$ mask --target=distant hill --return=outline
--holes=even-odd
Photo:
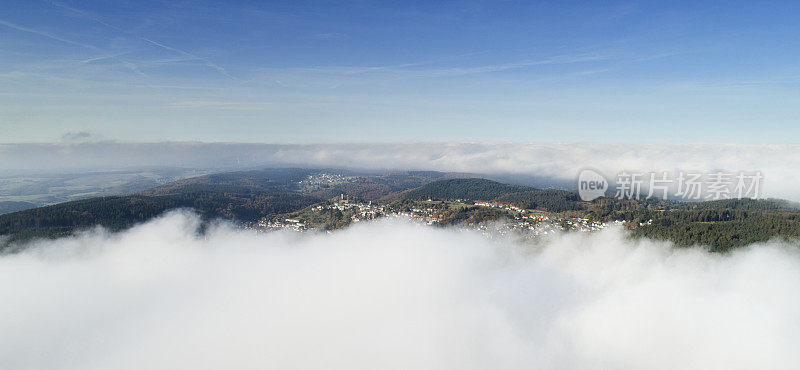
[[[122,195],[141,191],[175,180],[203,174],[208,172],[190,169],[176,168],[140,168],[127,170],[111,171],[66,173],[40,173],[30,172],[0,174],[0,214],[17,211],[24,209],[95,197]]]
[[[752,211],[793,211],[800,210],[800,203],[790,201],[781,199],[746,199],[727,199],[690,203],[683,203],[683,208],[701,210],[726,209]]]
[[[35,203],[20,201],[0,201],[0,214],[9,213],[23,210],[38,207]]]
[[[320,190],[311,194],[319,197],[328,198],[337,196],[343,194],[347,196],[365,200],[377,200],[390,195],[427,184],[438,180],[466,177],[470,175],[458,173],[450,173],[431,171],[405,171],[403,172],[393,172],[371,176],[362,176],[351,179],[349,181]]]
[[[158,196],[134,195],[93,198],[63,203],[0,215],[0,235],[11,235],[10,242],[31,237],[51,237],[68,235],[76,230],[100,225],[113,230],[119,230],[150,219],[172,209],[183,208],[190,208],[196,211],[205,219],[221,218],[244,221],[254,221],[266,215],[290,212],[321,201],[322,199],[291,193],[275,193],[252,191],[242,188],[218,186],[208,186],[202,188],[192,187],[175,194]]]
[[[437,181],[405,193],[405,199],[421,199],[425,198],[446,199],[465,199],[485,201],[493,201],[514,204],[523,208],[547,210],[553,212],[558,212],[581,209],[577,193],[561,190],[546,189],[544,190],[523,186],[506,184],[481,178],[466,178]]]
[[[348,196],[366,200],[375,200],[392,193],[418,187],[437,180],[469,176],[465,174],[430,171],[410,171],[381,173],[328,169],[279,168],[259,170],[230,172],[226,173],[205,175],[174,182],[142,192],[147,195],[163,195],[179,193],[193,187],[220,186],[231,186],[249,189],[253,191],[284,192],[299,192],[313,197],[326,199],[344,194]],[[302,184],[312,176],[332,175],[341,177],[341,181],[334,182],[327,184]]]
[[[141,192],[141,194],[154,196],[175,194],[207,188],[221,189],[226,188],[233,192],[245,190],[249,192],[295,192],[299,190],[298,182],[312,175],[322,172],[322,170],[291,168],[280,168],[278,169],[271,169],[230,172],[204,175],[176,181],[152,188]]]
[[[112,230],[121,230],[177,208],[192,208],[206,220],[219,218],[242,222],[251,222],[267,217],[284,217],[343,194],[352,199],[410,206],[430,198],[439,200],[490,201],[513,204],[521,208],[556,213],[560,219],[579,217],[601,222],[622,221],[635,235],[670,240],[679,245],[703,244],[721,250],[779,237],[800,238],[800,208],[797,203],[776,199],[754,200],[749,199],[696,202],[663,201],[658,199],[624,200],[602,197],[590,202],[582,202],[575,192],[507,184],[463,174],[422,171],[383,173],[369,173],[323,169],[289,169],[241,171],[200,176],[176,181],[133,194],[91,198],[13,212],[0,215],[0,251],[18,241],[34,237],[53,237],[69,235],[78,230],[100,225]],[[466,215],[471,220],[490,220],[503,212],[489,207],[468,206],[442,213],[454,215],[443,224],[459,223]],[[0,206],[25,208],[30,205],[6,202]]]
[[[438,181],[422,186],[405,194],[407,199],[433,198],[442,199],[465,199],[489,201],[494,199],[500,196],[533,189],[527,187],[515,185],[511,185],[480,178],[467,178],[465,179],[454,179]]]
[[[176,181],[134,194],[91,198],[4,214],[0,215],[0,235],[10,236],[6,243],[33,237],[51,237],[68,235],[77,230],[98,225],[114,230],[119,230],[150,219],[172,209],[181,208],[195,209],[204,219],[222,218],[236,221],[251,222],[266,216],[293,212],[342,194],[362,199],[371,200],[396,192],[419,186],[443,178],[448,178],[462,175],[427,171],[415,171],[380,174],[324,169],[283,168],[233,172],[200,176]],[[313,181],[316,177],[333,179],[330,183]]]

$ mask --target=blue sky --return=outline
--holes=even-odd
[[[66,138],[141,141],[183,140],[268,142],[479,141],[798,142],[800,135],[800,8],[799,2],[572,2],[458,1],[448,2],[296,1],[274,2],[24,1],[6,0],[0,13],[0,120],[1,142],[50,142]]]

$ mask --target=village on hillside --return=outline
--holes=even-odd
[[[436,200],[432,199],[386,204],[351,199],[343,194],[338,197],[324,203],[315,205],[294,214],[266,217],[253,224],[244,225],[243,227],[261,232],[280,230],[290,230],[299,232],[314,231],[332,231],[355,223],[387,217],[404,218],[432,226],[445,226],[452,225],[480,230],[489,235],[512,233],[534,237],[557,233],[566,230],[588,232],[601,230],[613,223],[622,224],[622,221],[604,223],[576,217],[562,217],[557,214],[536,210],[524,209],[509,203],[481,201],[473,201],[465,199],[445,200]],[[462,220],[455,216],[466,211],[478,214],[489,211],[485,218],[469,218]]]

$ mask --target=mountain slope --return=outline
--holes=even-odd
[[[35,203],[20,201],[0,201],[0,214],[15,212],[19,211],[34,208],[38,206]]]
[[[6,244],[32,237],[52,237],[68,235],[78,230],[98,225],[114,230],[123,229],[157,216],[171,209],[188,208],[195,210],[206,220],[220,218],[244,222],[253,222],[266,216],[293,212],[341,194],[368,200],[376,199],[385,195],[415,187],[440,179],[461,175],[438,172],[417,171],[376,174],[334,170],[288,168],[242,171],[207,175],[176,181],[135,194],[116,196],[91,198],[0,215],[0,236],[9,236],[3,240]]]
[[[566,220],[580,218],[601,222],[622,221],[635,235],[670,240],[679,245],[705,244],[721,250],[778,237],[800,238],[800,211],[797,204],[780,200],[729,200],[692,203],[656,200],[622,200],[602,197],[591,202],[582,202],[575,192],[512,185],[464,175],[435,172],[404,172],[384,174],[369,174],[346,171],[298,169],[270,169],[208,175],[174,182],[135,194],[85,199],[0,215],[0,250],[18,241],[33,237],[53,237],[69,235],[78,230],[99,225],[112,230],[124,229],[157,216],[171,209],[188,208],[195,210],[206,220],[219,218],[242,222],[252,222],[268,217],[282,219],[301,210],[310,211],[312,206],[345,193],[355,202],[359,199],[389,206],[398,205],[407,208],[423,208],[431,206],[427,199],[449,200],[462,199],[460,208],[451,210],[455,215],[451,217],[444,209],[440,217],[450,217],[443,224],[457,223],[468,213],[471,219],[488,221],[502,212],[491,207],[472,206],[472,201],[488,201],[512,204],[524,209],[548,213],[555,219]]]
[[[533,189],[522,186],[506,184],[480,178],[468,178],[464,179],[456,179],[437,181],[420,187],[411,191],[406,194],[406,199],[434,198],[443,199],[467,199],[487,201],[492,200],[502,195],[510,194]]]
[[[547,189],[542,190],[524,186],[506,184],[481,178],[469,178],[438,181],[407,192],[404,197],[408,199],[422,199],[426,198],[445,199],[466,199],[484,201],[491,201],[514,204],[522,208],[547,210],[553,212],[560,212],[581,209],[580,200],[576,193],[570,191]]]

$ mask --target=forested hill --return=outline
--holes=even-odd
[[[36,204],[28,202],[20,201],[0,201],[0,214],[15,212],[27,209],[35,208]]]
[[[298,183],[310,176],[323,172],[325,170],[293,168],[272,169],[241,171],[212,174],[190,178],[173,182],[140,192],[141,194],[154,196],[183,193],[192,189],[217,188],[244,189],[256,192],[294,192],[298,190]]]
[[[437,181],[407,192],[404,198],[413,200],[426,198],[441,199],[465,199],[483,201],[493,201],[513,204],[525,209],[539,209],[554,212],[560,212],[580,209],[580,200],[575,192],[549,189],[537,189],[524,186],[506,184],[481,178],[466,178]]]
[[[419,203],[419,207],[429,199],[449,201],[459,199],[469,206],[463,210],[485,211],[486,215],[501,214],[470,205],[475,201],[488,201],[515,205],[523,209],[545,212],[558,219],[584,218],[601,222],[624,220],[636,235],[675,241],[679,245],[705,244],[721,250],[779,237],[800,238],[800,207],[795,203],[775,199],[759,200],[742,199],[692,203],[655,200],[624,200],[600,198],[590,202],[581,201],[575,192],[513,185],[464,175],[435,172],[405,172],[381,174],[357,173],[345,171],[296,169],[272,169],[209,175],[178,181],[135,194],[85,199],[0,215],[0,251],[18,241],[33,237],[52,237],[69,235],[78,230],[100,225],[113,230],[124,229],[157,216],[171,209],[188,208],[196,211],[206,220],[219,218],[250,223],[268,217],[282,217],[344,194],[350,199],[386,204],[395,203]],[[441,220],[446,224],[452,220]]]
[[[631,200],[622,200],[610,198],[600,198],[590,202],[582,202],[576,193],[562,190],[543,190],[507,184],[476,178],[438,181],[407,192],[404,199],[411,200],[436,199],[445,200],[457,199],[490,201],[512,204],[525,209],[534,209],[563,214],[564,218],[577,217],[603,222],[626,221],[626,225],[635,235],[671,241],[680,246],[705,245],[718,252],[779,237],[794,239],[800,237],[800,204],[778,199],[731,199],[701,202],[664,201],[655,199]]]
[[[523,191],[531,188],[522,186],[506,184],[480,178],[468,178],[464,179],[455,179],[439,181],[434,182],[408,192],[406,196],[407,199],[428,198],[451,199],[465,199],[489,201],[494,199],[502,195]]]
[[[257,191],[252,191],[246,188],[226,186],[213,186],[201,187],[193,186],[189,189],[175,194],[155,196],[137,194],[133,195],[93,198],[64,203],[0,215],[0,235],[11,236],[6,242],[10,242],[31,237],[51,237],[68,235],[78,229],[86,228],[98,225],[114,230],[119,230],[150,219],[172,209],[183,208],[193,209],[205,219],[221,218],[245,221],[254,221],[266,215],[290,212],[321,201],[322,199],[301,194]]]
[[[231,172],[201,176],[178,181],[161,186],[142,192],[142,194],[156,196],[182,193],[189,189],[201,189],[209,187],[224,187],[248,189],[252,191],[301,193],[318,198],[329,198],[342,194],[368,200],[374,200],[392,193],[414,188],[439,180],[466,176],[465,174],[430,171],[409,171],[382,173],[328,169],[281,168]]]
[[[800,210],[800,203],[781,199],[746,199],[726,199],[701,202],[687,203],[676,203],[680,204],[682,209],[701,210],[714,210],[725,209],[749,211],[787,211],[791,212]]]
[[[420,186],[439,179],[456,177],[464,175],[427,171],[416,171],[385,173],[369,173],[339,170],[284,168],[233,172],[201,176],[169,183],[136,194],[91,198],[0,215],[0,236],[8,236],[0,240],[7,245],[16,241],[32,237],[52,237],[68,235],[77,230],[99,225],[114,230],[120,230],[150,219],[172,209],[181,208],[192,208],[205,219],[222,218],[236,221],[251,222],[266,216],[292,212],[341,194],[368,200],[377,199],[392,193]]]

